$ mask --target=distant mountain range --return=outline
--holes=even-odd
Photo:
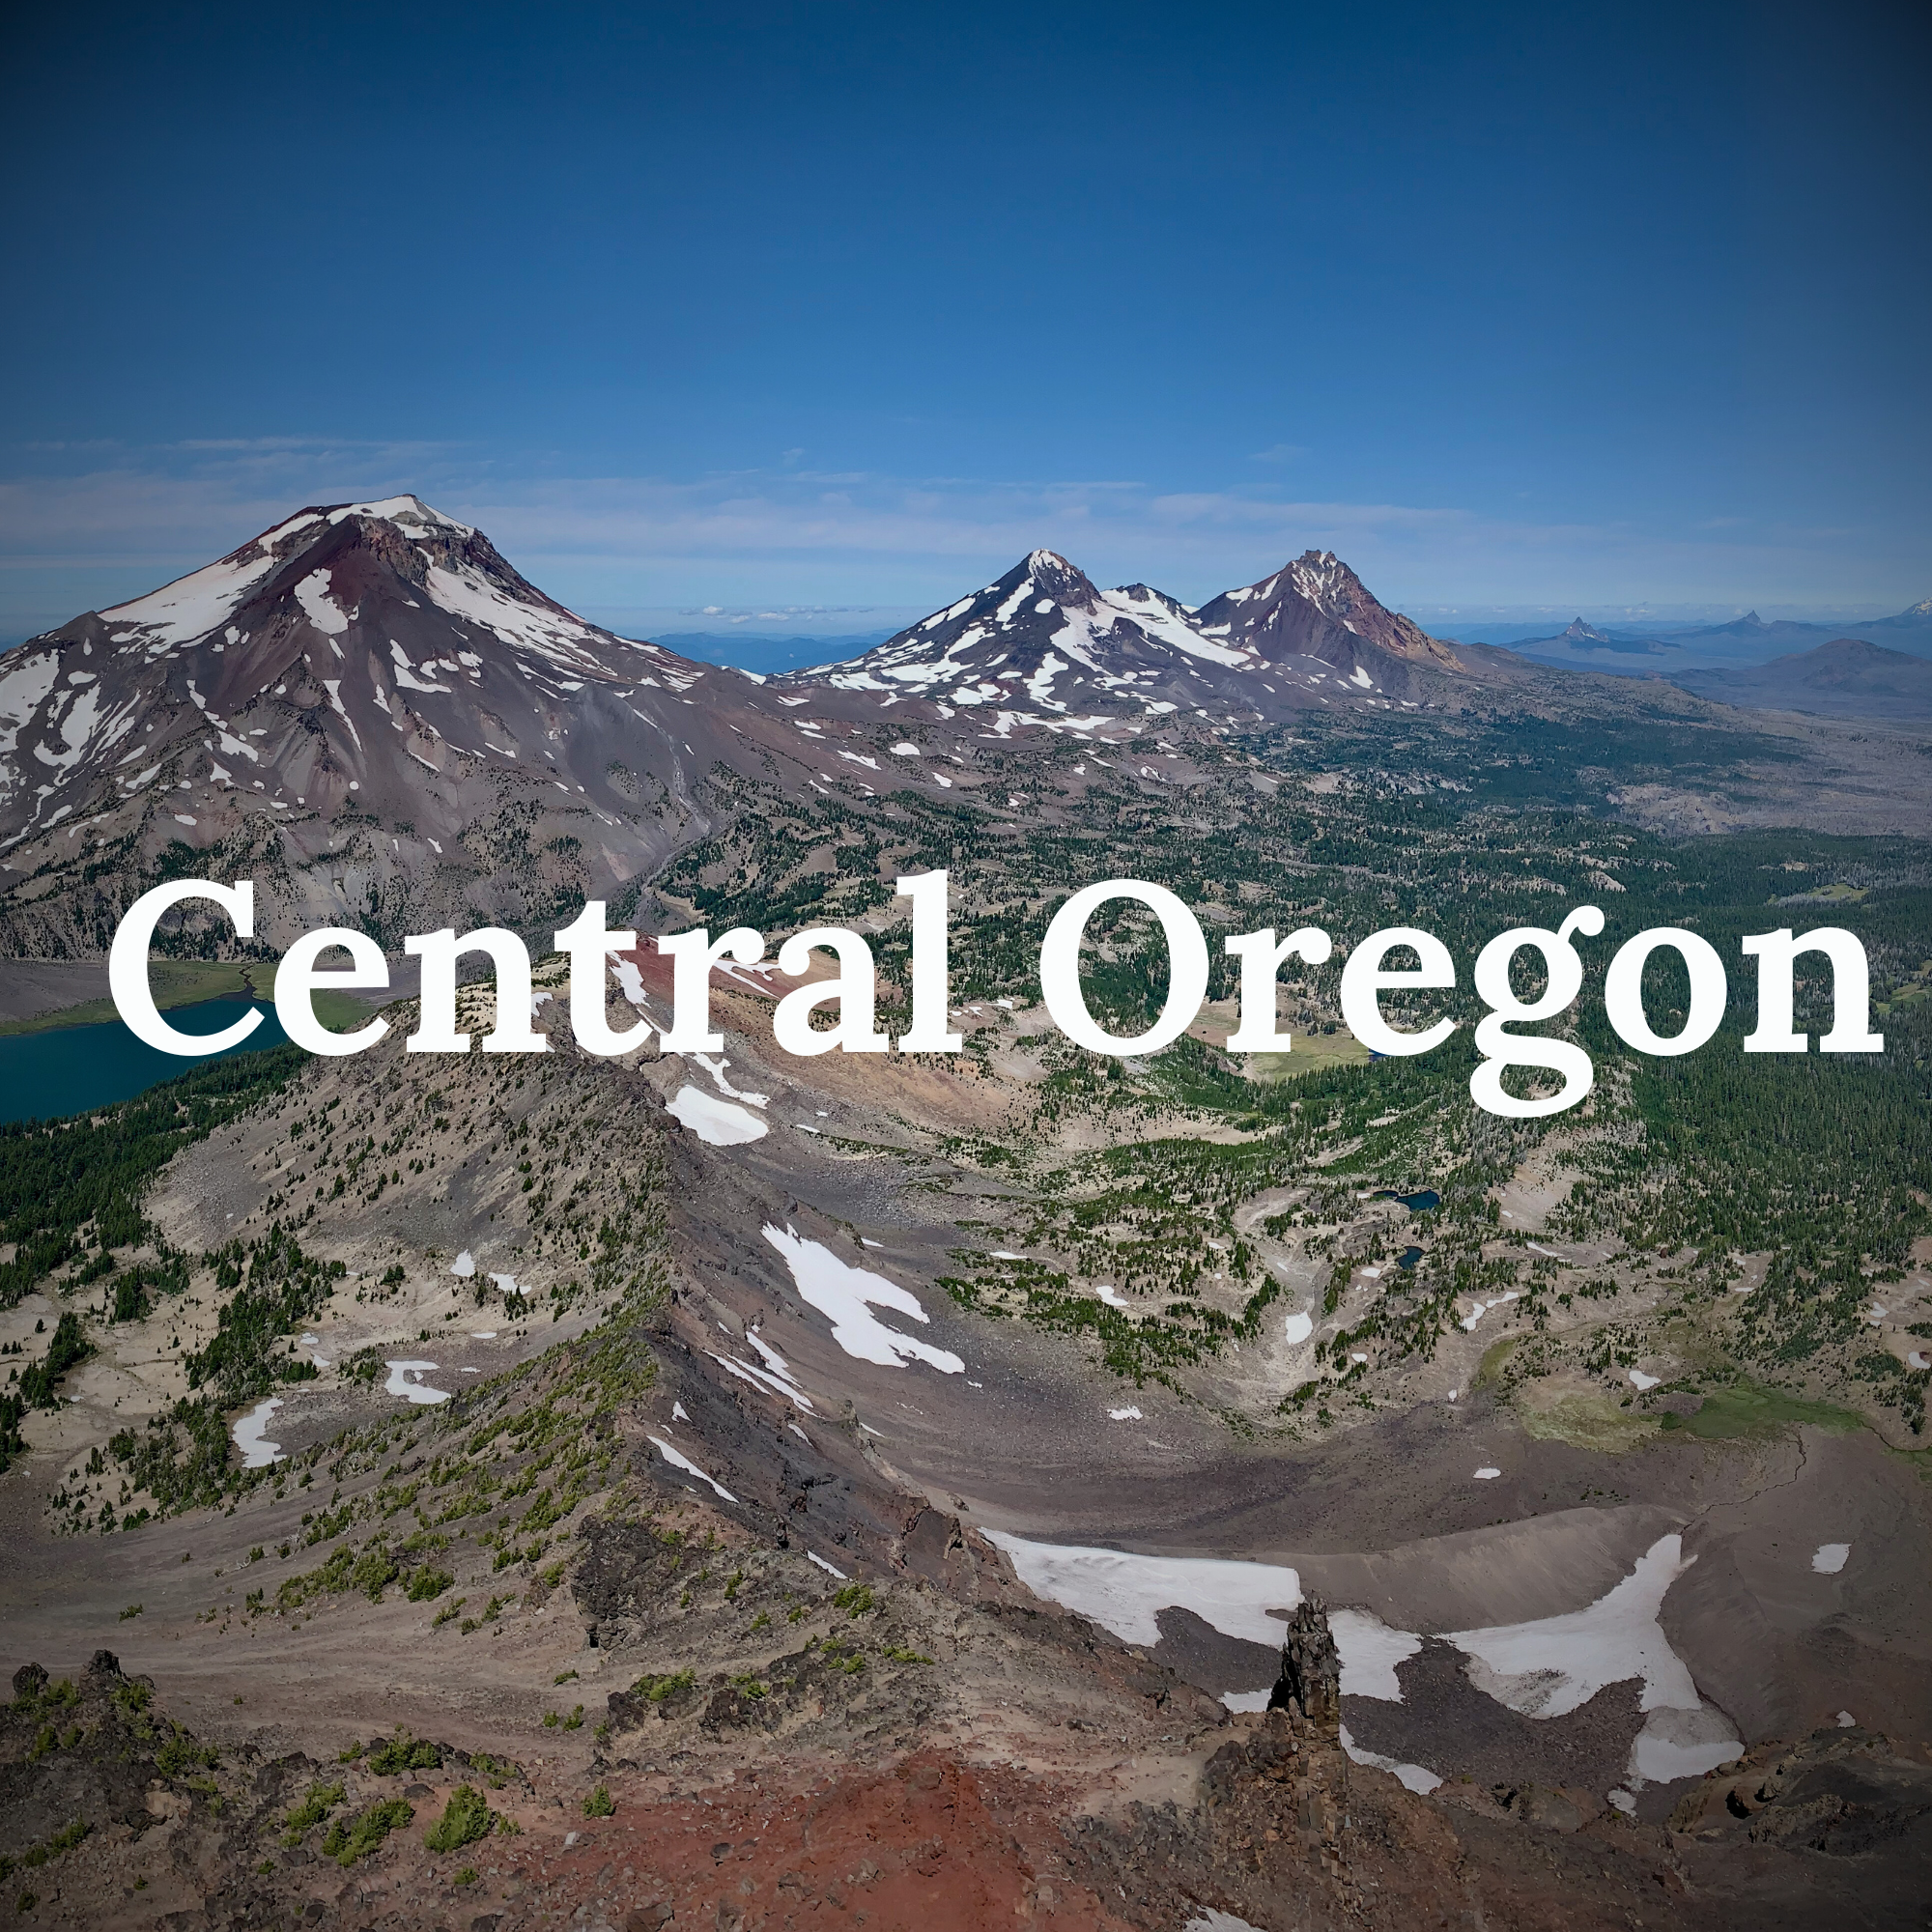
[[[1654,634],[1615,632],[1594,627],[1579,617],[1554,637],[1520,640],[1509,647],[1540,661],[1604,668],[1606,656],[1621,658],[1659,658],[1668,656],[1670,647],[1663,639]]]
[[[1541,637],[1520,635],[1522,626],[1504,627],[1514,638],[1498,637],[1509,648],[1536,662],[1569,668],[1586,668],[1629,675],[1663,674],[1675,678],[1676,669],[1758,665],[1776,654],[1846,638],[1885,643],[1905,651],[1932,656],[1932,599],[1891,616],[1872,620],[1821,623],[1762,619],[1755,611],[1719,624],[1634,630],[1601,629],[1578,617],[1562,632]]]
[[[1894,615],[1877,620],[1861,628],[1881,631],[1889,636],[1896,634],[1918,636],[1932,636],[1932,597],[1921,601]]]
[[[1732,705],[1798,711],[1823,716],[1932,720],[1932,660],[1854,639],[1840,638],[1800,654],[1789,655],[1753,668],[1676,671],[1670,681],[1702,696]]]

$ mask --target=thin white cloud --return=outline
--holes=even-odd
[[[21,449],[0,484],[0,625],[12,611],[71,611],[137,592],[228,551],[305,503],[412,492],[485,531],[524,571],[569,604],[778,613],[792,607],[934,609],[1043,545],[1065,553],[1102,583],[1146,580],[1192,601],[1264,576],[1307,547],[1337,550],[1387,602],[1409,607],[1705,605],[1738,600],[1766,607],[1895,608],[1913,596],[1900,564],[1866,554],[1848,533],[1528,522],[1458,505],[1288,499],[1256,485],[1177,493],[1132,479],[920,478],[808,469],[789,450],[775,468],[681,479],[617,475],[515,477],[472,446],[353,441],[297,436],[201,440],[158,449]]]

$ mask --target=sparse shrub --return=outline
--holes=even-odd
[[[119,1620],[127,1621],[139,1616],[143,1613],[144,1605],[137,1603],[123,1608],[119,1613]]]
[[[583,1815],[587,1818],[609,1817],[614,1814],[615,1806],[606,1784],[599,1784],[582,1802]]]
[[[693,1670],[687,1669],[675,1673],[640,1676],[631,1687],[631,1695],[661,1705],[693,1686],[695,1679]]]
[[[83,1818],[75,1818],[70,1825],[52,1835],[46,1842],[46,1853],[50,1858],[79,1845],[91,1831],[91,1826]]]
[[[425,1834],[425,1843],[431,1851],[439,1853],[450,1852],[486,1835],[492,1827],[492,1816],[486,1799],[472,1786],[467,1783],[458,1786],[447,1803],[442,1818]]]
[[[156,1768],[163,1776],[172,1777],[181,1776],[197,1768],[213,1768],[218,1762],[218,1752],[213,1746],[202,1747],[178,1723],[172,1725],[172,1734],[156,1754]]]
[[[84,1818],[76,1817],[69,1825],[40,1843],[30,1846],[16,1858],[0,1854],[0,1882],[5,1882],[18,1868],[36,1868],[80,1844],[93,1829]],[[39,1901],[32,1892],[22,1893],[18,1910],[22,1915],[34,1909]]]
[[[416,1740],[408,1730],[399,1730],[396,1735],[378,1747],[372,1746],[365,1767],[375,1776],[397,1776],[407,1771],[440,1768],[442,1760],[440,1747],[432,1742]]]
[[[364,1592],[372,1603],[381,1603],[384,1588],[400,1575],[399,1568],[384,1547],[373,1544],[355,1562],[349,1577],[350,1585]]]
[[[451,1573],[433,1569],[426,1566],[417,1570],[411,1578],[407,1590],[408,1600],[413,1603],[432,1600],[453,1585],[454,1577]],[[440,1615],[438,1621],[446,1620]]]
[[[345,1867],[380,1849],[391,1831],[407,1827],[414,1820],[413,1806],[400,1799],[377,1802],[365,1809],[345,1829],[341,1820],[334,1821],[324,1841],[323,1851]]]
[[[284,1821],[283,1843],[291,1847],[298,1845],[306,1833],[327,1816],[333,1805],[342,1802],[345,1792],[340,1780],[327,1783],[319,1780],[312,1784],[302,1804],[292,1810]]]

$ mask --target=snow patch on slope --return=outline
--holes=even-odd
[[[886,1326],[871,1313],[874,1307],[888,1309],[924,1323],[929,1320],[915,1294],[879,1274],[848,1264],[820,1243],[804,1239],[792,1229],[766,1224],[762,1236],[784,1258],[802,1298],[832,1321],[834,1341],[852,1358],[894,1368],[918,1359],[948,1375],[963,1373],[963,1360],[957,1355]]]
[[[300,580],[295,587],[294,595],[314,628],[330,637],[341,635],[349,628],[350,616],[328,595],[332,573],[326,569],[316,569]]]
[[[196,571],[139,599],[102,611],[101,616],[116,628],[115,642],[125,643],[137,631],[142,648],[169,646],[199,639],[221,625],[255,587],[278,566],[276,557],[259,541],[243,550]]]

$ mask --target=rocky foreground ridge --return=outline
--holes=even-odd
[[[1344,1752],[1334,1680],[1285,1675],[1274,1710],[1237,1717],[1087,1621],[1025,1601],[987,1554],[943,1574],[840,1584],[797,1554],[753,1547],[731,1520],[682,1503],[596,1532],[572,1594],[585,1641],[604,1642],[613,1604],[643,1611],[647,1636],[621,1644],[629,1689],[580,1699],[560,1671],[558,1748],[513,1757],[474,1713],[453,1708],[437,1733],[230,1743],[226,1725],[189,1730],[172,1717],[166,1677],[128,1676],[105,1649],[70,1678],[22,1665],[0,1728],[0,1924],[167,1927],[176,1932],[278,1925],[503,1932],[566,1921],[603,1932],[844,1925],[1267,1928],[1471,1924],[1517,1929],[1918,1924],[1932,1765],[1872,1731],[1824,1732],[1714,1773],[1664,1827],[1638,1824],[1563,1788],[1455,1785],[1425,1799]],[[1305,1614],[1290,1647],[1319,1653],[1326,1620]],[[1891,1890],[1873,1895],[1870,1853],[1891,1857]],[[1855,1872],[1862,1889],[1854,1908],[1835,1889]]]

